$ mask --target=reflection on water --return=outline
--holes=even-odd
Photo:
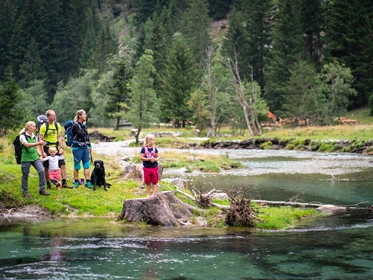
[[[136,229],[119,226],[107,220],[65,220],[54,221],[38,224],[14,226],[0,231],[0,279],[190,279],[371,279],[373,275],[373,225],[368,219],[346,227],[336,226],[331,220],[321,228],[308,230],[302,229],[277,232],[254,232],[239,230],[168,229],[158,228]]]

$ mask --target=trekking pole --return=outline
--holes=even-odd
[[[93,166],[93,160],[91,150],[90,151],[90,157],[91,163]]]

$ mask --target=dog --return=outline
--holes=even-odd
[[[96,186],[104,186],[104,190],[107,191],[107,188],[110,188],[111,184],[110,185],[107,181],[106,183],[105,172],[104,162],[101,160],[95,160],[93,166],[94,164],[94,168],[91,174],[91,181],[93,185],[93,191],[97,190],[96,189]]]

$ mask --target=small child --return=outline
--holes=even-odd
[[[55,184],[58,190],[61,190],[60,174],[59,161],[59,160],[64,159],[63,155],[61,156],[56,154],[58,152],[56,147],[52,146],[53,147],[49,147],[48,152],[50,155],[44,158],[43,161],[49,161],[49,177],[53,184]]]
[[[147,190],[148,198],[155,196],[157,190],[158,184],[158,161],[160,157],[158,155],[158,149],[154,145],[155,141],[155,137],[152,133],[145,136],[144,147],[142,147],[140,154],[140,158],[143,162],[144,182],[146,186]],[[153,191],[151,195],[151,183],[153,187]]]

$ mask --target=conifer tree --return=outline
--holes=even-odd
[[[131,82],[130,103],[128,113],[126,114],[127,118],[134,126],[138,130],[135,136],[137,144],[139,141],[139,136],[143,127],[158,121],[159,110],[157,98],[154,88],[154,80],[153,78],[155,69],[153,65],[153,54],[152,50],[145,50],[145,52],[136,64],[136,70]]]
[[[16,106],[20,98],[20,94],[18,86],[15,79],[11,73],[8,73],[7,78],[4,83],[0,81],[0,136],[4,136],[10,128],[16,126],[21,118],[21,116],[18,111]]]
[[[129,63],[122,58],[118,58],[116,69],[114,70],[113,83],[108,92],[109,99],[105,109],[106,116],[116,121],[115,130],[119,130],[120,121],[122,120],[125,114],[129,110],[129,105],[130,81],[133,75],[133,71],[129,65]]]
[[[238,67],[239,73],[242,78],[248,77],[249,73],[248,67],[250,58],[249,53],[249,46],[248,37],[245,26],[246,24],[246,18],[243,12],[243,7],[237,4],[233,8],[230,14],[229,23],[229,28],[225,39],[223,45],[223,55],[232,59],[232,58],[237,57],[238,62]]]
[[[373,20],[373,6],[372,1],[367,0],[355,1],[351,1],[336,0],[327,2],[326,25],[326,34],[327,52],[326,57],[330,60],[337,58],[343,64],[350,68],[354,77],[354,82],[353,87],[359,92],[356,96],[352,98],[352,107],[358,107],[366,104],[368,99],[369,94],[373,91],[373,69],[372,65],[373,49],[373,34],[372,30]]]
[[[272,30],[273,22],[272,20],[273,10],[272,0],[251,0],[246,8],[247,19],[246,30],[248,43],[247,56],[248,54],[246,68],[244,72],[246,78],[251,74],[249,64],[253,70],[253,79],[258,83],[262,90],[264,89],[264,72],[269,60],[270,52],[270,47],[273,34]]]
[[[161,109],[162,119],[167,122],[173,120],[176,127],[185,126],[186,121],[190,118],[191,114],[190,110],[188,107],[188,103],[192,89],[195,85],[196,77],[196,71],[194,67],[194,61],[190,49],[188,48],[184,38],[181,33],[175,33],[172,46],[169,52],[166,66],[163,78],[162,80],[163,86],[161,94]]]
[[[20,67],[19,73],[21,78],[19,84],[23,88],[28,87],[30,82],[34,80],[47,80],[47,75],[44,69],[44,66],[39,53],[37,44],[35,40],[32,38],[28,48],[23,62]]]
[[[15,10],[13,5],[10,0],[4,0],[0,2],[0,38],[2,38],[0,41],[0,81],[4,76],[6,67],[9,65],[9,38],[11,38],[14,22],[14,16]]]
[[[303,40],[303,35],[300,23],[299,2],[296,0],[278,0],[277,13],[275,18],[274,37],[272,47],[272,57],[266,75],[266,101],[272,111],[280,113],[284,99],[286,85],[290,77],[290,70],[299,59],[303,59],[305,55]]]
[[[191,0],[188,8],[184,15],[184,19],[181,26],[181,30],[186,40],[186,42],[192,51],[195,58],[196,63],[200,64],[202,59],[205,55],[206,50],[211,43],[211,37],[210,39],[209,29],[211,20],[208,16],[209,11],[208,8],[208,4],[207,0]]]

